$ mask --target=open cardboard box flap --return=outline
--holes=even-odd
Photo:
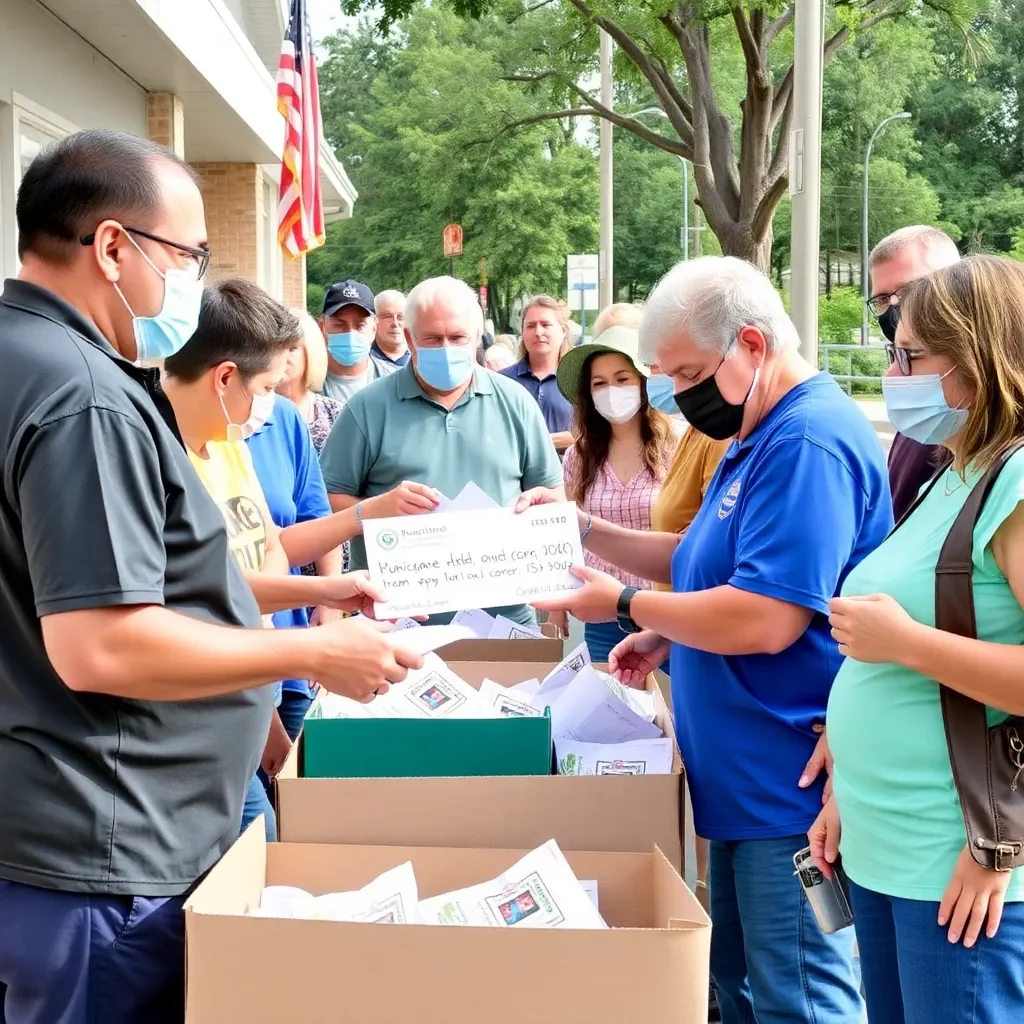
[[[672,775],[626,776],[534,776],[356,779],[301,779],[301,738],[282,768],[276,787],[279,837],[285,842],[513,848],[533,848],[554,837],[563,850],[597,850],[643,852],[657,845],[672,864],[682,869],[685,786],[677,747]],[[521,681],[534,671],[542,677],[557,663],[531,665],[476,662],[451,664],[452,670],[477,687],[485,677],[507,686]],[[649,676],[646,687],[655,694],[656,722],[674,740],[672,719],[654,679]]]
[[[278,843],[267,847],[259,821],[248,830],[185,903],[188,949],[188,1024],[218,1024],[230,1020],[271,1024],[294,1018],[312,1024],[351,1020],[406,1024],[410,1017],[433,1024],[520,1024],[525,1020],[587,1020],[589,1024],[635,1020],[697,1024],[706,1020],[710,924],[702,909],[659,849],[644,853],[565,852],[577,877],[597,879],[601,912],[611,927],[609,931],[540,930],[348,924],[244,917],[247,910],[258,905],[264,884],[294,884],[317,894],[355,889],[406,860],[412,860],[423,897],[494,878],[522,856],[523,850],[337,846]],[[273,971],[253,970],[273,952]]]

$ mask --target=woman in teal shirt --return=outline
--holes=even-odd
[[[1024,711],[1024,449],[1010,457],[990,493],[973,536],[973,586],[979,640],[935,629],[935,568],[940,548],[973,486],[996,459],[1024,442],[1024,265],[996,257],[974,256],[903,289],[900,321],[883,390],[890,419],[896,429],[921,443],[944,445],[954,459],[906,522],[851,572],[830,611],[833,634],[846,658],[833,685],[827,712],[827,733],[833,759],[833,794],[809,836],[819,864],[827,874],[838,844],[850,880],[870,1024],[937,1024],[956,1021],[996,1024],[1024,1018],[1024,872],[990,872],[972,859],[950,765],[940,703],[939,682],[989,706],[990,724]]]

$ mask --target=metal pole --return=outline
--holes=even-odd
[[[793,128],[790,135],[790,193],[792,198],[790,295],[792,317],[800,338],[800,352],[812,365],[817,366],[820,240],[821,140],[823,49],[823,0],[795,0],[794,73],[794,109]]]
[[[861,253],[861,286],[863,302],[861,332],[861,345],[866,346],[869,342],[869,324],[867,303],[870,297],[869,244],[869,175],[871,155],[875,141],[882,130],[891,122],[911,118],[909,113],[903,112],[884,119],[878,125],[871,136],[866,150],[863,171],[862,210]]]
[[[682,239],[683,259],[689,261],[689,175],[687,162],[684,158],[680,157],[682,169],[683,189],[683,224]]]
[[[613,302],[613,149],[612,123],[602,117],[600,121],[600,165],[599,170],[600,186],[599,251],[599,306],[604,307]],[[612,41],[610,36],[601,29],[599,58],[600,66],[600,89],[601,103],[608,108],[613,106]]]

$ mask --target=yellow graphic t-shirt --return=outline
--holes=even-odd
[[[189,457],[203,483],[222,511],[228,532],[230,549],[242,570],[257,571],[262,569],[265,561],[269,526],[272,522],[263,491],[258,479],[248,450],[243,442],[226,441],[208,443],[205,447],[205,455],[199,455],[189,450]]]

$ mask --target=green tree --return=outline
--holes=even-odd
[[[451,0],[457,13],[475,16],[495,8],[532,38],[532,45],[512,46],[502,54],[506,80],[519,83],[545,107],[507,118],[508,128],[533,126],[546,120],[575,119],[592,113],[607,119],[651,145],[692,162],[700,201],[709,225],[726,252],[769,266],[773,214],[787,187],[788,136],[793,108],[792,27],[795,9],[788,0],[739,0],[724,4],[706,0],[685,0],[653,6],[631,0],[566,0],[556,5],[538,0]],[[937,8],[962,27],[984,0],[846,0],[832,9],[824,52],[828,61],[849,41],[886,22],[919,17],[921,9]],[[583,83],[596,71],[597,28],[604,29],[618,45],[617,75],[644,84],[667,117],[667,128],[604,106]],[[391,23],[408,15],[417,0],[384,0],[384,23]],[[365,7],[370,0],[344,0],[350,13]]]
[[[374,28],[367,22],[333,38],[324,71],[327,80],[338,85],[325,90],[322,102],[326,135],[349,163],[360,197],[357,217],[331,226],[326,246],[309,257],[309,281],[322,285],[342,277],[359,277],[374,287],[409,287],[422,278],[449,270],[440,245],[443,226],[454,221],[464,227],[465,253],[456,260],[456,272],[472,284],[480,283],[480,261],[486,257],[492,315],[500,327],[508,326],[513,303],[526,291],[564,291],[566,253],[596,249],[597,172],[592,153],[560,125],[543,123],[520,133],[506,133],[484,145],[480,140],[495,135],[508,118],[525,116],[532,103],[518,88],[501,79],[500,62],[514,30],[496,16],[467,22],[445,8],[420,8],[403,21],[401,34],[385,48],[373,43]],[[358,64],[355,87],[346,76],[351,62]]]

